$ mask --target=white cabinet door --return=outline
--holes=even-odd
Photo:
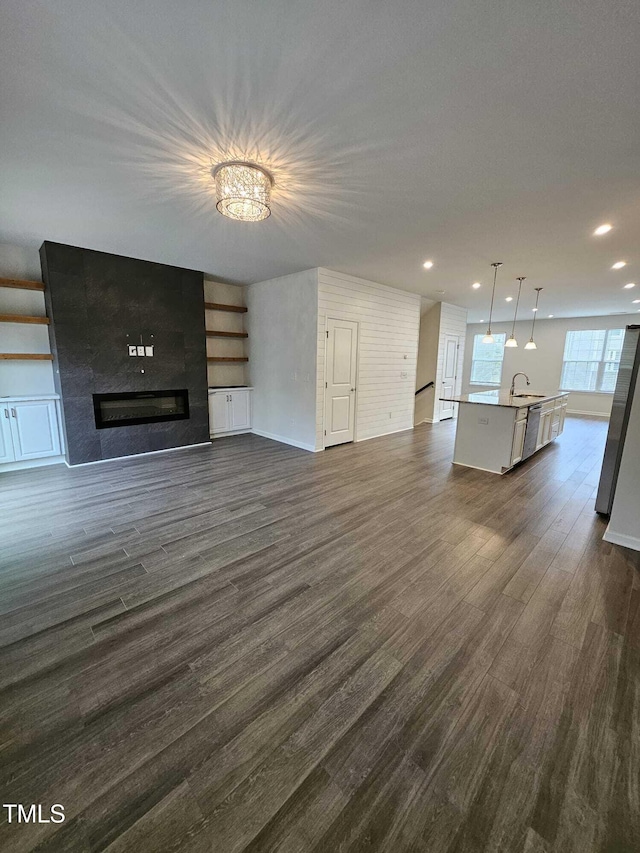
[[[7,463],[15,461],[10,423],[10,408],[8,403],[0,403],[0,463]]]
[[[210,434],[229,431],[230,427],[229,423],[230,407],[229,401],[230,394],[226,392],[216,392],[209,395],[208,401],[209,407]]]
[[[236,390],[229,393],[230,400],[229,405],[229,430],[249,429],[251,425],[250,392],[246,390]]]
[[[60,455],[61,447],[55,400],[38,400],[34,401],[10,401],[10,421],[15,459],[20,461]]]
[[[514,465],[522,459],[527,422],[526,418],[515,421],[514,434],[512,447],[511,464]]]

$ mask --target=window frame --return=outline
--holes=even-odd
[[[474,334],[471,349],[471,360],[469,386],[486,386],[492,388],[500,388],[502,384],[502,378],[504,363],[504,346],[506,342],[506,333],[494,333],[494,339],[497,344],[499,338],[502,338],[501,345],[502,358],[500,360],[500,375],[497,383],[489,382],[473,381],[474,367],[474,363],[480,361],[489,361],[494,362],[497,360],[491,359],[478,359],[474,358],[477,338],[479,338],[482,346],[481,340],[486,334],[482,333]]]
[[[614,332],[622,332],[622,346],[624,342],[625,326],[621,328],[568,329],[565,334],[565,343],[562,360],[559,390],[579,394],[588,394],[613,395],[615,391],[615,382],[613,390],[605,390],[601,388],[604,377],[606,364],[617,364],[619,369],[619,360],[613,361],[605,357],[609,349],[608,345],[610,336]],[[566,358],[568,336],[572,333],[589,333],[594,334],[605,333],[599,358],[579,360]],[[568,363],[574,364],[578,363],[591,364],[597,363],[595,389],[584,389],[568,387],[562,382],[565,372],[565,365]],[[620,353],[623,351],[621,346]]]

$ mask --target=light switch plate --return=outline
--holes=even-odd
[[[148,357],[153,357],[154,353],[154,351],[153,353],[154,347],[152,346],[145,346],[145,355]]]
[[[134,345],[129,345],[128,348],[128,352],[129,356],[136,356],[137,354],[137,347]]]
[[[137,346],[137,355],[140,356],[144,356],[145,354],[145,347],[143,346]]]

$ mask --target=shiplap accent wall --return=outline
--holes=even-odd
[[[355,437],[357,441],[412,428],[413,418],[420,311],[420,296],[326,269],[320,268],[318,274],[317,412],[316,449],[323,448],[326,330],[326,319],[332,317],[356,321],[359,325],[359,346]],[[408,375],[401,379],[403,371]]]
[[[456,335],[459,339],[459,345],[457,365],[457,376],[455,386],[455,396],[461,395],[462,386],[465,346],[467,326],[467,310],[451,304],[442,302],[441,304],[437,367],[435,380],[436,400],[433,420],[438,422],[441,403],[439,399],[444,365],[444,352],[445,334]]]

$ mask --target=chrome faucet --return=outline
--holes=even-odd
[[[527,385],[528,387],[531,384],[529,378],[524,372],[519,372],[513,375],[510,391],[510,395],[513,396],[515,388],[515,380],[518,375],[521,375],[525,377]]]

